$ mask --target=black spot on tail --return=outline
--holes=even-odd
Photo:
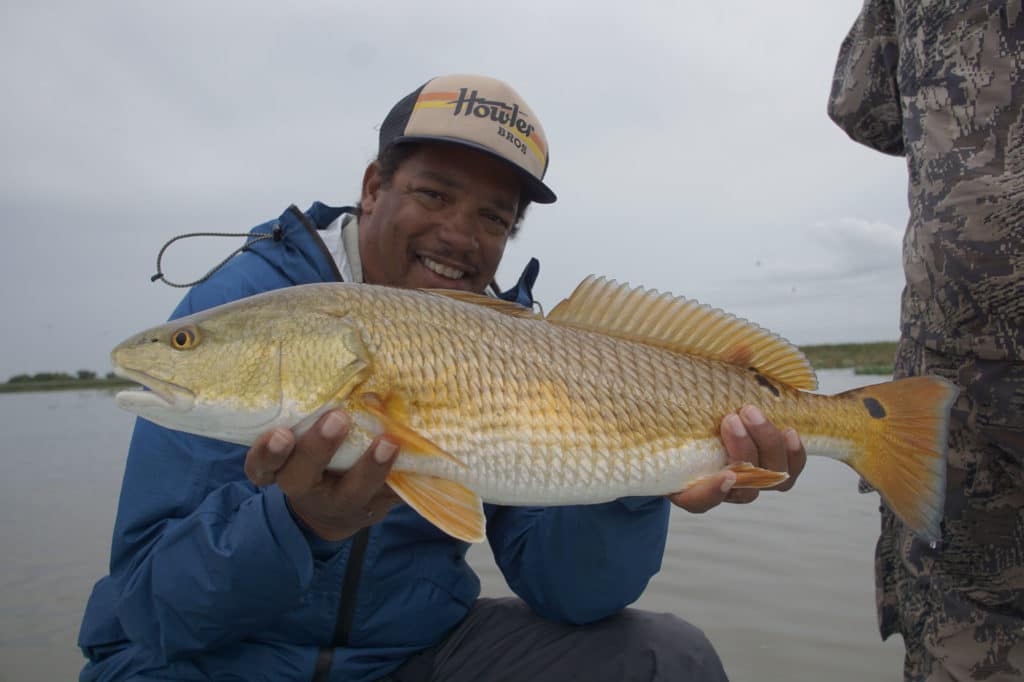
[[[767,378],[758,372],[757,368],[748,368],[755,373],[755,378],[760,385],[770,390],[775,397],[779,397],[780,393],[777,387]]]
[[[887,414],[885,409],[881,403],[876,399],[872,397],[862,399],[864,404],[871,417],[878,419],[884,418]]]

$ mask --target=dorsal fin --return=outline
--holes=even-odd
[[[440,289],[421,289],[425,292],[446,297],[464,302],[489,308],[501,313],[517,317],[536,319],[542,319],[542,317],[531,309],[522,306],[516,303],[480,294],[466,292],[458,290]]]
[[[784,339],[750,322],[693,300],[619,283],[613,280],[588,276],[568,298],[559,303],[546,318],[551,323],[584,329],[657,347],[674,352],[692,354],[754,369],[763,375],[795,388],[814,390],[818,385],[810,363],[799,349]]]

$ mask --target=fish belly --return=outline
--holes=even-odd
[[[550,462],[536,470],[528,465],[520,469],[518,475],[510,476],[506,466],[483,466],[480,471],[467,474],[463,483],[478,493],[485,501],[497,504],[520,506],[528,505],[551,506],[600,503],[631,496],[663,495],[684,489],[698,479],[722,469],[726,462],[726,454],[719,441],[709,439],[691,442],[682,447],[658,452],[646,452],[643,457],[600,455],[592,453],[550,453]]]
[[[497,447],[482,453],[460,453],[457,449],[453,454],[464,466],[451,461],[406,454],[399,456],[394,469],[439,477],[457,482],[476,492],[485,502],[514,506],[553,506],[600,503],[630,496],[662,495],[683,490],[700,478],[715,473],[726,465],[726,454],[717,438],[693,441],[674,449],[622,455],[535,450],[529,452],[511,447]]]

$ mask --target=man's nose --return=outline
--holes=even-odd
[[[453,249],[465,251],[471,251],[479,249],[479,239],[477,223],[470,211],[453,209],[444,216],[439,233],[440,238]]]

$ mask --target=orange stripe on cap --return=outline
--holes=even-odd
[[[450,109],[454,108],[455,104],[449,101],[419,101],[414,105],[414,110],[440,108],[446,108]]]
[[[526,140],[533,148],[535,152],[542,160],[546,158],[547,151],[546,150],[546,146],[543,140],[534,131]]]
[[[417,107],[423,102],[441,100],[452,100],[451,104],[454,104],[454,100],[457,100],[459,93],[455,92],[433,92],[431,93],[421,93],[417,99]]]
[[[441,92],[421,93],[417,99],[414,109],[431,108],[453,108],[460,95],[458,92],[451,91],[449,92]],[[535,131],[529,137],[525,137],[511,126],[506,124],[504,127],[529,146],[536,155],[542,160],[546,159],[546,145]]]
[[[545,154],[543,150],[542,143],[532,135],[526,138],[510,126],[505,126],[511,134],[513,134],[525,144],[543,161],[545,158]]]

